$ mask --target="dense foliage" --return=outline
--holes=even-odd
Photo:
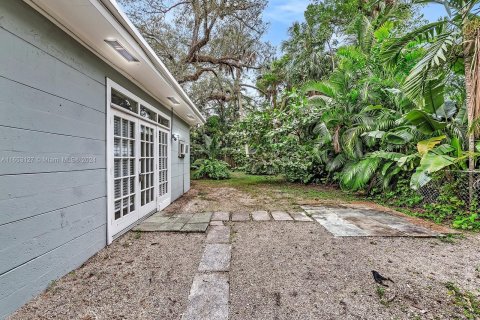
[[[215,116],[209,118],[206,125],[193,132],[191,139],[192,139],[192,155],[191,159],[193,172],[192,177],[195,179],[205,178],[218,180],[230,178],[229,165],[224,161],[220,159],[228,153],[227,149],[222,147],[224,142],[221,139],[222,125],[220,122],[220,118]]]
[[[472,92],[467,80],[472,77],[470,69],[475,66],[468,55],[479,50],[466,43],[465,27],[480,26],[474,8],[477,1],[461,2],[445,1],[451,16],[434,23],[424,22],[417,13],[415,4],[399,1],[362,1],[362,8],[358,11],[357,1],[341,1],[330,0],[309,6],[305,14],[306,22],[292,26],[291,37],[284,44],[284,56],[267,68],[257,83],[266,88],[274,86],[274,95],[267,96],[271,106],[252,112],[234,126],[230,134],[238,137],[238,147],[248,145],[250,150],[245,167],[247,172],[262,174],[283,174],[288,180],[306,183],[334,183],[347,190],[358,191],[385,201],[389,198],[396,199],[396,206],[417,207],[423,200],[415,190],[426,187],[433,177],[444,170],[473,170],[479,167],[475,162],[480,146],[468,143],[475,137],[476,125],[478,103],[468,102]],[[478,228],[477,203],[480,191],[474,185],[480,182],[471,180],[470,199],[466,201],[458,199],[455,188],[436,190],[440,195],[435,203],[425,206],[424,215],[437,221],[454,220],[454,226],[461,228]],[[348,19],[336,18],[338,11],[345,12]]]

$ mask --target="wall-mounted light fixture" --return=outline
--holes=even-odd
[[[166,98],[171,101],[173,104],[178,105],[181,103],[174,97],[170,96]]]
[[[128,52],[122,44],[116,40],[107,40],[103,40],[118,53],[125,59],[129,62],[139,62],[139,60],[129,52]]]

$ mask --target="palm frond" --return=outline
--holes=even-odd
[[[408,76],[405,80],[403,87],[406,96],[413,100],[416,99],[424,94],[427,82],[428,73],[432,68],[437,67],[447,62],[446,54],[453,43],[453,37],[448,34],[441,34],[428,49],[426,54],[413,68]]]
[[[427,41],[442,33],[448,22],[447,20],[441,20],[436,22],[430,23],[416,29],[400,38],[396,38],[385,41],[383,45],[381,54],[381,58],[384,62],[392,65],[397,63],[400,54],[405,47],[411,42],[416,40],[419,41]]]
[[[329,172],[333,172],[338,170],[344,166],[347,161],[347,159],[343,153],[341,153],[337,155],[332,159],[326,163],[326,170]]]
[[[323,95],[327,97],[332,98],[336,96],[336,91],[334,87],[329,83],[324,81],[320,82],[316,81],[311,81],[306,83],[302,86],[301,91],[305,93],[310,93]]]
[[[351,190],[358,190],[366,186],[374,176],[382,161],[380,158],[372,158],[366,158],[358,162],[347,165],[342,172],[340,180],[341,186],[347,188]]]

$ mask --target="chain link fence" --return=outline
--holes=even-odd
[[[454,200],[463,202],[464,208],[477,207],[480,203],[480,171],[467,171],[469,170],[459,171],[444,171],[435,175],[430,182],[419,189],[419,193],[423,196],[424,203],[436,203],[440,200],[446,201],[445,197],[450,197],[452,201]],[[455,196],[458,199],[454,199]]]

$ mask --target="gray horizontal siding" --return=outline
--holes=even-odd
[[[165,113],[170,115],[170,111],[78,43],[22,1],[0,1],[0,60],[0,199],[0,298],[0,320],[47,287],[50,282],[79,266],[106,244],[106,183],[105,134],[106,130],[105,77],[110,78],[133,93]],[[189,159],[179,159],[177,145],[172,140],[172,197],[177,198],[189,188]],[[176,116],[171,130],[189,143],[189,126]],[[73,163],[62,161],[71,158],[93,157],[96,161],[85,163]],[[18,162],[22,157],[30,157],[32,163]]]
[[[104,102],[105,92],[105,88],[103,83],[95,81],[91,78],[41,50],[31,45],[7,31],[0,29],[0,43],[7,43],[10,45],[2,46],[0,53],[0,74],[2,77],[17,81],[35,88],[100,111],[105,110]]]
[[[101,226],[96,229],[92,230],[45,254],[27,262],[19,267],[0,276],[0,320],[11,313],[48,286],[52,280],[57,279],[75,268],[80,266],[94,253],[98,251],[106,245],[105,232],[105,226]]]
[[[101,140],[105,140],[104,122],[105,124],[104,110],[99,110],[87,107],[81,104],[64,99],[17,82],[0,77],[0,115],[0,125],[5,126],[19,128],[48,133],[52,132],[65,135]]]
[[[93,200],[26,219],[14,223],[10,223],[0,226],[0,243],[4,244],[0,250],[0,275],[22,264],[33,257],[37,257],[42,255],[82,235],[105,224],[105,197]],[[0,292],[0,300],[3,295],[9,293]]]
[[[178,158],[178,152],[179,142],[172,140],[172,184],[172,200],[179,198],[183,193],[187,192],[190,188],[190,153],[184,158]],[[172,123],[172,134],[179,134],[179,139],[190,145],[190,129],[188,125],[178,117],[174,116]]]
[[[0,176],[0,226],[4,224],[39,215],[62,208],[64,208],[86,202],[97,198],[106,196],[105,173],[104,169],[96,170],[46,173],[38,174],[12,175]]]
[[[9,314],[48,286],[50,282],[79,266],[106,244],[106,183],[105,134],[106,130],[105,77],[119,78],[128,83],[113,70],[22,1],[0,1],[0,40],[0,115],[0,232],[0,319]],[[91,157],[92,161],[85,162],[85,157]]]
[[[105,141],[68,136],[0,126],[0,175],[9,174],[17,174],[80,170],[87,170],[105,168]]]

